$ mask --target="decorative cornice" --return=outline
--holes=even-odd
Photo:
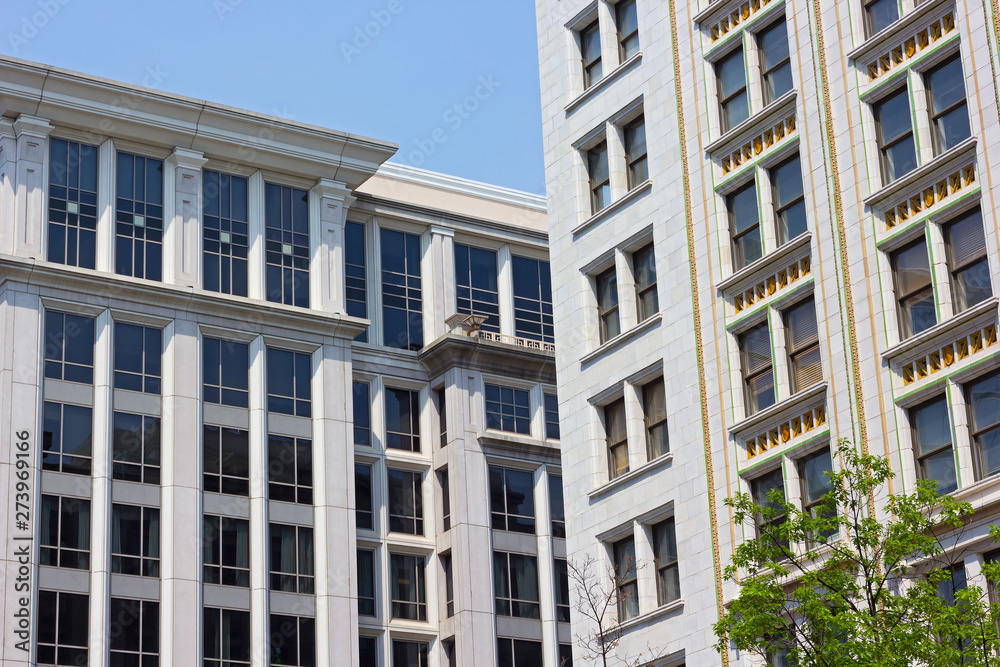
[[[805,410],[804,405],[819,396],[825,395],[828,385],[826,380],[814,386],[799,392],[756,413],[730,426],[728,430],[729,434],[739,439],[745,438],[749,432],[758,430],[772,422],[783,421],[787,416],[800,410]]]
[[[46,137],[51,133],[53,127],[47,119],[35,117],[25,114],[20,114],[12,125],[15,133],[18,137],[24,134],[29,136]]]
[[[894,48],[899,48],[909,40],[900,41],[898,35],[912,33],[911,40],[919,32],[917,27],[931,15],[939,11],[946,5],[953,5],[955,0],[931,0],[920,5],[865,41],[859,46],[846,54],[849,61],[859,61],[864,62],[883,52],[891,56]],[[903,54],[900,48],[900,62]],[[900,63],[890,63],[892,67]],[[940,20],[940,14],[934,20]],[[952,22],[955,17],[952,13]],[[875,78],[882,73],[878,72]],[[929,25],[922,28],[928,29]]]
[[[726,292],[743,282],[757,282],[752,279],[759,274],[767,273],[772,267],[791,261],[791,256],[798,252],[802,247],[811,244],[812,232],[808,231],[785,244],[720,281],[716,284],[716,288],[721,291]]]
[[[706,147],[706,152],[711,158],[719,157],[723,162],[723,174],[728,173],[744,162],[760,155],[763,151],[796,131],[795,104],[798,91],[792,90],[757,113],[725,133]],[[728,153],[734,153],[731,157],[732,167],[725,163],[728,156],[722,156]]]
[[[393,162],[385,162],[378,169],[378,175],[404,181],[503,203],[532,209],[543,212],[547,210],[545,196],[535,194],[426,170]]]
[[[889,200],[905,199],[909,200],[911,196],[918,194],[923,195],[925,191],[924,181],[930,181],[931,188],[935,186],[943,175],[949,182],[952,176],[957,176],[957,181],[947,184],[944,191],[937,196],[937,202],[975,181],[975,172],[964,173],[959,164],[968,161],[975,161],[977,138],[972,136],[916,169],[871,194],[862,201],[864,205],[878,211],[886,211]],[[889,225],[890,218],[886,217],[886,224],[891,227],[896,224]],[[893,201],[892,208],[896,208],[898,203]]]
[[[922,332],[903,341],[881,353],[881,357],[888,361],[893,362],[925,345],[932,345],[936,339],[953,337],[956,330],[970,323],[980,316],[991,312],[995,317],[1000,298],[994,296],[954,316],[927,329]]]

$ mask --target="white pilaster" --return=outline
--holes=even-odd
[[[344,246],[344,231],[348,209],[355,199],[344,183],[321,178],[309,192],[310,243],[310,303],[312,308],[329,312],[346,313]]]
[[[6,119],[0,119],[0,253],[7,254],[13,254],[16,178],[17,151],[15,134],[12,122]]]
[[[267,453],[266,370],[266,346],[262,336],[256,336],[249,346],[250,367],[249,372],[250,417],[249,441],[250,547],[250,576],[251,666],[256,667],[265,667],[269,666],[268,571]]]
[[[265,273],[264,269],[265,257],[264,252],[265,238],[265,185],[262,172],[258,170],[249,177],[248,188],[248,228],[250,245],[248,252],[248,295],[250,299],[265,300]]]
[[[113,274],[115,269],[114,264],[115,260],[114,251],[115,225],[114,219],[115,213],[116,169],[116,151],[113,140],[109,138],[102,143],[98,150],[98,215],[96,241],[96,270]]]
[[[536,523],[536,536],[540,615],[542,625],[543,667],[559,667],[557,624],[555,614],[555,591],[554,568],[551,534],[551,522],[548,492],[548,478],[545,466],[540,466],[534,473],[534,492]]]
[[[454,247],[452,230],[432,224],[429,229],[421,238],[422,259],[421,264],[422,283],[424,287],[424,340],[426,344],[445,334],[448,329],[445,322],[448,317],[456,312]]]
[[[510,246],[505,244],[498,252],[498,281],[500,317],[500,325],[501,335],[515,336],[515,316],[512,257]]]
[[[164,212],[165,229],[163,238],[164,268],[163,278],[165,283],[196,287],[201,285],[201,256],[202,168],[208,160],[199,152],[175,147],[174,152],[164,161],[165,173]]]
[[[626,332],[638,325],[638,316],[634,278],[631,257],[620,249],[615,250],[615,264],[619,305],[619,314],[621,331]]]
[[[21,114],[13,124],[17,147],[15,221],[13,254],[43,260],[46,256],[44,242],[45,187],[47,182],[47,137],[53,128],[46,119]]]

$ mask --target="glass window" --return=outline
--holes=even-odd
[[[948,406],[944,395],[910,410],[910,422],[919,477],[935,481],[939,492],[943,494],[951,493],[957,489],[957,481]]]
[[[542,642],[504,638],[498,638],[498,667],[534,667],[542,664]]]
[[[529,472],[489,466],[489,475],[491,514],[491,525],[493,529],[530,534],[534,534],[535,526],[533,474]]]
[[[568,564],[566,559],[555,558],[554,563],[555,595],[556,609],[556,618],[557,622],[570,623],[570,608],[569,587]]]
[[[376,597],[375,554],[373,550],[358,548],[357,552],[358,572],[358,615],[373,617],[377,616]]]
[[[203,515],[203,570],[204,582],[208,584],[219,584],[228,586],[249,587],[249,524],[248,520],[225,516]]]
[[[961,312],[991,297],[992,293],[991,278],[988,265],[981,209],[976,208],[945,226],[944,235],[948,250],[948,260],[952,278],[952,288],[955,300],[956,311]]]
[[[389,469],[387,472],[390,531],[417,535],[423,535],[422,492],[422,481],[420,473]]]
[[[485,388],[486,414],[486,428],[521,434],[530,435],[530,411],[528,391],[494,385],[486,383]]]
[[[270,590],[305,594],[314,594],[314,552],[313,529],[309,527],[269,523],[270,539]]]
[[[445,640],[442,645],[447,662],[447,667],[457,667],[457,652],[454,639],[449,640]]]
[[[89,623],[90,613],[88,595],[42,590],[38,590],[37,649],[36,657],[38,665],[88,665]]]
[[[747,402],[747,416],[751,415],[775,403],[775,395],[770,334],[767,322],[763,322],[744,333],[739,337],[743,376]]]
[[[899,18],[899,13],[898,0],[870,0],[865,3],[865,21],[867,36],[873,36],[884,29]]]
[[[896,252],[891,256],[901,327],[901,338],[905,339],[920,333],[936,324],[936,308],[932,283],[932,279],[925,239],[921,239]]]
[[[939,154],[956,145],[971,135],[968,111],[964,85],[964,79],[960,57],[957,55],[928,71],[925,77],[930,103],[935,153]]]
[[[93,318],[50,311],[45,312],[45,331],[44,374],[45,378],[88,384],[93,384],[94,347],[95,331]]]
[[[249,666],[251,659],[251,646],[250,613],[246,611],[205,607],[203,611],[203,625],[204,667],[236,667]]]
[[[727,205],[733,249],[734,269],[739,270],[763,256],[760,221],[755,182],[752,181],[727,197]]]
[[[762,508],[780,508],[772,496],[775,491],[782,502],[786,497],[784,487],[783,473],[780,467],[751,481],[751,495],[755,504]],[[785,515],[781,514],[768,521],[759,518],[761,529],[768,528],[775,529],[785,522]],[[757,538],[761,537],[762,533],[758,532]],[[783,546],[788,547],[787,540]]]
[[[392,640],[392,648],[393,658],[392,667],[428,667],[428,643],[397,640]]]
[[[365,228],[363,224],[347,222],[345,228],[345,290],[347,315],[368,319]],[[368,333],[367,329],[354,340],[362,342],[368,342]]]
[[[90,527],[91,507],[90,500],[42,494],[40,542],[39,556],[41,565],[66,568],[89,570],[90,564]]]
[[[808,229],[801,171],[800,159],[797,155],[770,170],[770,177],[779,244],[782,245],[806,232]]]
[[[203,170],[203,252],[204,290],[244,297],[248,295],[248,260],[249,240],[248,217],[248,179],[238,176]]]
[[[457,312],[461,314],[483,316],[487,318],[480,328],[495,333],[500,333],[499,310],[499,298],[497,256],[495,251],[472,247],[460,244],[454,244],[455,261]]]
[[[248,344],[208,338],[203,338],[203,402],[246,408],[248,404],[249,351]]]
[[[522,338],[549,343],[554,343],[552,296],[549,263],[516,256],[512,256],[514,295],[515,335]]]
[[[203,430],[203,440],[204,468],[203,479],[205,492],[245,496],[249,496],[249,437],[247,431],[205,424]]]
[[[447,422],[447,409],[446,390],[443,388],[435,391],[438,413],[438,419],[440,442],[440,447],[446,447],[448,443]]]
[[[669,445],[665,399],[665,387],[663,377],[658,379],[642,387],[642,396],[647,446],[647,453],[649,460],[655,459],[669,452]]]
[[[638,20],[637,15],[636,0],[621,0],[615,7],[616,13],[620,54],[620,60],[624,62],[639,52]]]
[[[311,417],[311,391],[312,363],[310,354],[271,348],[267,348],[267,371],[268,411],[304,417]]]
[[[355,380],[353,384],[353,419],[354,441],[355,445],[371,446],[371,422],[370,387],[369,383]]]
[[[159,329],[116,322],[114,332],[114,388],[160,395],[161,389],[161,365],[162,331]]]
[[[159,602],[111,597],[109,611],[110,663],[111,667],[154,667],[159,664]]]
[[[917,167],[915,145],[909,101],[908,90],[904,87],[876,104],[874,108],[877,131],[878,144],[881,157],[883,180],[887,184],[905,175]]]
[[[757,36],[759,51],[760,49],[765,104],[770,104],[792,89],[793,85],[788,42],[785,21],[781,20],[759,32]]]
[[[355,492],[356,514],[356,524],[358,529],[374,530],[374,510],[372,480],[372,466],[365,464],[355,463]]]
[[[965,568],[964,563],[960,563],[947,568],[948,576],[941,580],[937,585],[938,596],[948,604],[954,606],[956,601],[955,596],[958,592],[966,589],[967,583]]]
[[[584,89],[589,88],[603,78],[603,70],[601,56],[601,40],[599,22],[595,20],[592,24],[580,31],[580,38],[584,77]]]
[[[680,599],[680,583],[674,518],[670,518],[652,527],[654,556],[657,576],[658,605],[664,605]]]
[[[620,399],[604,407],[605,428],[609,455],[609,464],[610,478],[614,479],[629,472],[630,468],[626,426],[625,404],[624,399]]]
[[[150,484],[160,484],[160,418],[121,412],[113,412],[113,427],[112,478],[122,480]]]
[[[265,255],[266,297],[268,301],[309,308],[309,269],[310,255],[308,194],[305,190],[265,183]]]
[[[268,499],[273,500],[310,505],[313,501],[312,472],[312,443],[309,439],[272,435],[268,435]]]
[[[716,63],[715,68],[718,82],[721,113],[722,132],[726,132],[742,122],[749,117],[749,107],[747,91],[746,72],[742,48],[738,49]]]
[[[92,408],[46,401],[44,407],[42,469],[60,472],[90,476],[92,467]]]
[[[451,554],[445,554],[440,557],[445,583],[446,617],[452,617],[455,611],[454,596],[454,586]]]
[[[540,611],[537,564],[537,558],[532,556],[494,551],[494,582],[496,615],[501,616],[536,619],[540,618]]]
[[[638,318],[640,322],[644,321],[659,312],[657,288],[657,280],[654,251],[654,245],[650,244],[635,252],[632,257],[638,310]]]
[[[163,202],[163,161],[119,152],[117,156],[117,169],[115,242],[116,270],[117,274],[157,281],[161,280],[162,268]]]
[[[562,644],[561,642],[558,646],[558,653],[559,667],[573,667],[573,644]]]
[[[562,476],[549,473],[548,476],[549,500],[549,504],[551,528],[552,537],[561,538],[566,538],[564,496],[562,481]]]
[[[615,268],[613,267],[596,277],[596,285],[600,325],[600,342],[603,343],[621,334],[620,321],[618,309],[619,301]]]
[[[808,388],[822,381],[823,376],[814,300],[810,298],[786,310],[784,314],[791,376],[791,391],[795,393]]]
[[[158,508],[144,507],[114,503],[112,507],[111,571],[115,573],[149,577],[159,577],[160,552],[159,548],[160,534],[160,512]]]
[[[803,512],[817,519],[831,519],[836,518],[824,507],[824,496],[833,490],[829,475],[833,470],[831,453],[829,449],[824,449],[811,455],[805,457],[798,462],[802,496],[802,506]],[[823,541],[837,534],[838,530],[834,527],[815,536],[810,535],[810,543]]]
[[[644,117],[640,117],[624,128],[624,139],[628,171],[628,186],[630,191],[648,179],[648,170],[647,149]]]
[[[359,667],[378,667],[378,638],[366,636],[361,636],[359,639]]]
[[[98,148],[50,137],[47,246],[47,259],[51,262],[89,269],[95,269],[96,247],[98,167]]]
[[[424,571],[425,565],[424,558],[410,555],[392,554],[390,557],[391,567],[392,597],[392,618],[416,621],[427,621],[426,609]]]
[[[544,394],[545,430],[547,440],[548,439],[560,440],[560,431],[558,407],[558,399],[556,395],[552,394]]]
[[[315,667],[317,663],[315,643],[316,639],[314,618],[270,614],[270,666],[275,667]]]
[[[967,398],[971,414],[971,427],[975,450],[975,461],[979,480],[1000,471],[1000,374],[993,374],[969,383],[966,388]]]
[[[419,392],[401,389],[386,387],[384,391],[385,400],[386,444],[387,448],[416,452],[420,452],[419,421]]]
[[[440,489],[442,505],[442,531],[448,531],[451,527],[451,511],[450,482],[447,467],[437,473]]]
[[[382,291],[383,311],[383,345],[412,350],[418,350],[423,347],[422,308],[422,288],[420,266],[420,241],[419,236],[382,228],[381,233]]]
[[[602,142],[587,152],[587,159],[591,196],[592,212],[597,213],[606,207],[610,202],[611,197],[610,182],[610,175],[608,161],[608,150],[606,142]]]
[[[634,539],[630,537],[614,544],[614,561],[616,584],[618,595],[618,621],[623,622],[639,615],[637,580],[637,565],[635,551]]]

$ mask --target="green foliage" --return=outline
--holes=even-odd
[[[831,488],[819,510],[807,515],[772,490],[767,502],[758,507],[746,493],[727,500],[737,524],[755,527],[757,537],[740,543],[725,571],[726,579],[740,584],[739,596],[729,605],[726,615],[715,625],[718,652],[729,651],[731,646],[763,656],[782,656],[786,665],[829,667],[864,665],[889,667],[1000,666],[997,624],[1000,619],[1000,605],[991,605],[988,593],[978,586],[964,586],[964,570],[951,571],[962,564],[967,553],[959,548],[974,513],[971,504],[938,494],[934,482],[921,481],[914,493],[885,496],[885,485],[893,475],[885,458],[861,454],[844,439],[837,446],[844,468],[830,474]],[[1000,564],[985,565],[985,580],[992,586],[1000,576]],[[989,528],[995,542],[1000,536],[1000,527]],[[881,511],[874,517],[870,511],[877,500]]]

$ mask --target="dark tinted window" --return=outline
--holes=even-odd
[[[270,664],[285,667],[316,667],[316,653],[315,644],[316,638],[314,618],[270,614]]]
[[[250,612],[206,607],[203,611],[203,625],[204,667],[238,667],[250,664],[251,648]]]
[[[489,470],[491,514],[492,529],[533,534],[535,530],[533,483],[533,473],[490,466]]]
[[[54,379],[89,384],[93,382],[95,326],[93,318],[50,311],[45,312],[45,354],[44,377]]]
[[[312,363],[310,354],[271,348],[267,348],[267,377],[268,411],[305,417],[311,417],[311,391]]]
[[[420,241],[419,236],[382,228],[380,239],[382,270],[383,330],[383,345],[418,351],[423,345],[422,310],[422,286],[420,268]]]
[[[148,484],[160,484],[161,427],[160,418],[121,412],[113,412],[112,478]]]
[[[549,343],[554,343],[552,296],[549,263],[516,256],[512,256],[513,285],[515,316],[515,334],[519,337]]]
[[[312,476],[312,445],[311,440],[286,436],[268,435],[268,498],[272,500],[304,504],[313,504]]]
[[[41,495],[41,522],[39,555],[41,564],[56,567],[89,570],[90,564],[90,531],[91,505],[89,500],[49,495]]]
[[[266,297],[268,301],[309,308],[309,241],[308,192],[294,188],[266,183],[265,190],[265,253]]]
[[[486,411],[486,422],[487,428],[528,435],[530,434],[530,415],[529,395],[527,391],[508,387],[486,384],[485,389]]]
[[[82,475],[90,475],[92,466],[92,408],[45,401],[44,406],[43,433],[42,469]]]
[[[413,472],[389,469],[387,472],[390,531],[419,535],[423,535],[423,526],[421,474]]]
[[[162,268],[163,202],[163,160],[121,153],[117,154],[117,173],[115,237],[116,273],[123,275],[157,281],[161,280]]]
[[[158,508],[143,507],[116,503],[112,507],[112,572],[139,576],[160,577],[160,514]]]
[[[560,431],[558,405],[558,399],[556,395],[552,394],[544,394],[544,405],[546,433],[546,438],[556,440],[560,439]]]
[[[419,392],[386,387],[384,393],[385,399],[386,447],[390,448],[416,452],[420,451],[419,424]]]
[[[124,667],[131,666],[154,667],[159,664],[159,603],[155,601],[148,601],[111,597],[109,610],[110,662],[111,667]]]
[[[116,322],[114,333],[114,388],[154,394],[159,394],[161,390],[161,365],[162,333],[160,329]]]
[[[358,573],[358,614],[364,616],[376,616],[375,554],[373,550],[363,549],[357,549]]]
[[[456,297],[458,313],[480,315],[488,319],[480,326],[483,330],[499,333],[500,329],[499,316],[499,298],[497,256],[495,251],[455,244]]]
[[[203,515],[203,574],[205,583],[228,586],[249,587],[250,583],[249,560],[249,522],[245,519],[209,515]]]
[[[549,504],[552,536],[559,538],[566,538],[564,501],[564,495],[561,475],[548,474],[549,498]]]
[[[371,421],[370,386],[368,382],[353,381],[353,421],[354,443],[358,445],[371,446]]]
[[[314,552],[313,531],[311,527],[269,523],[270,541],[270,590],[307,594],[314,594]]]
[[[203,174],[203,278],[205,290],[246,297],[248,293],[248,259],[249,241],[248,218],[248,180],[242,177],[205,170]]]
[[[88,665],[88,644],[90,612],[88,595],[40,590],[38,596],[37,641],[37,664],[42,665]]]
[[[346,309],[348,315],[367,319],[368,315],[367,302],[367,290],[365,228],[363,224],[348,222],[345,227],[345,277]],[[356,340],[363,342],[368,342],[368,334],[367,330],[357,336]]]
[[[203,428],[203,465],[204,491],[209,492],[245,496],[249,495],[249,438],[248,431],[206,424]]]
[[[208,338],[203,338],[203,402],[247,408],[248,402],[249,349],[247,344]]]
[[[50,137],[47,248],[47,259],[51,262],[90,269],[95,269],[96,247],[98,163],[98,148]]]
[[[355,489],[356,519],[357,529],[374,530],[374,512],[372,490],[372,466],[365,464],[355,463]]]
[[[391,584],[392,618],[416,621],[427,621],[426,608],[424,571],[424,558],[410,555],[392,554],[390,558],[391,569],[390,578]]]

